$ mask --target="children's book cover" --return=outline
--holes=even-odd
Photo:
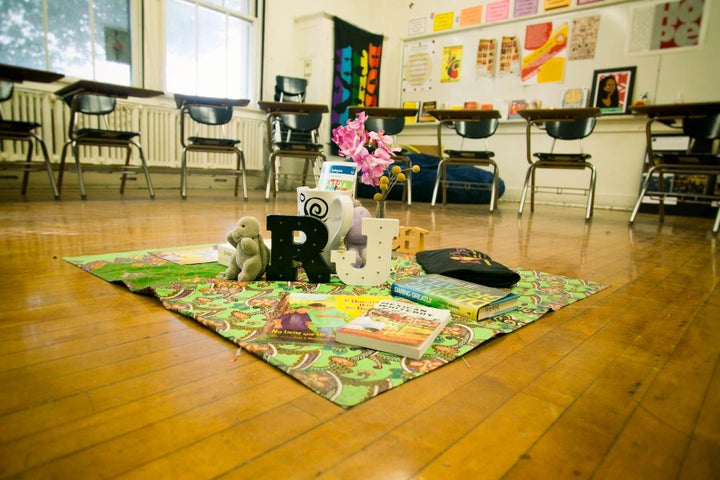
[[[355,188],[357,167],[354,162],[350,161],[338,162],[329,161],[323,163],[320,176],[318,182],[318,189],[332,191],[355,191]]]
[[[512,100],[509,106],[508,113],[508,119],[518,119],[522,118],[518,112],[524,110],[528,108],[528,104],[526,100],[522,99],[515,99],[517,100]]]
[[[365,313],[339,329],[336,334],[337,341],[343,343],[389,352],[415,359],[420,359],[451,318],[451,314],[448,310],[429,307],[415,303],[395,300],[380,301]]]
[[[372,295],[339,295],[295,293],[287,293],[282,299],[275,311],[268,321],[261,335],[261,340],[266,341],[271,338],[275,341],[293,343],[299,342],[304,343],[334,343],[336,330],[363,313],[380,301],[391,298],[390,296]]]
[[[438,274],[429,274],[416,277],[409,277],[395,281],[391,287],[391,294],[429,306],[448,309],[453,313],[475,321],[509,311],[516,308],[519,296],[506,289],[491,287]]]

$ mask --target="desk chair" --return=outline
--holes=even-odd
[[[224,135],[220,139],[216,136],[200,136],[198,132],[199,128],[204,125],[202,134],[209,135],[209,131],[224,133],[224,127],[233,119],[233,106],[219,101],[215,104],[208,104],[191,100],[179,100],[176,95],[176,101],[181,104],[180,127],[180,135],[182,147],[181,168],[181,195],[182,199],[187,199],[187,179],[190,169],[187,163],[187,152],[223,153],[236,155],[237,160],[234,169],[220,168],[212,168],[192,169],[192,173],[199,174],[226,175],[235,177],[234,194],[237,198],[240,177],[242,177],[243,199],[247,200],[248,196],[247,192],[245,158],[243,152],[239,147],[241,140],[228,138]],[[195,135],[188,135],[189,125],[189,120],[195,122]]]
[[[270,144],[269,148],[270,152],[269,156],[265,198],[269,201],[271,189],[274,197],[278,194],[279,169],[278,159],[284,157],[305,159],[302,177],[302,184],[306,185],[308,170],[312,166],[316,182],[319,174],[319,167],[316,163],[317,159],[325,160],[326,156],[323,150],[323,144],[318,142],[318,130],[322,121],[322,113],[286,113],[282,114],[269,114],[267,118]],[[282,125],[284,129],[277,128],[278,125]]]
[[[307,80],[303,78],[290,77],[277,75],[276,78],[275,92],[274,99],[277,102],[293,102],[304,103],[306,98]]]
[[[720,202],[720,193],[715,188],[717,176],[720,172],[720,158],[718,150],[718,140],[720,140],[720,113],[686,116],[682,118],[682,133],[690,139],[688,150],[684,152],[653,152],[650,129],[648,127],[648,157],[651,167],[647,172],[641,187],[640,192],[629,221],[630,226],[634,222],[644,197],[649,194],[659,198],[658,210],[660,223],[664,221],[664,201],[667,196],[684,198],[692,202]],[[665,173],[681,175],[706,176],[707,180],[703,193],[670,192],[664,191],[665,183],[663,177]],[[713,234],[717,234],[720,227],[720,206],[712,230]],[[650,191],[650,186],[656,173],[658,177],[657,190]]]
[[[536,192],[557,193],[562,193],[566,190],[573,191],[579,191],[587,196],[585,219],[589,222],[593,213],[596,179],[596,170],[593,164],[589,162],[591,155],[584,152],[582,140],[587,137],[593,132],[596,122],[596,117],[600,115],[600,109],[572,109],[579,111],[577,115],[554,119],[550,117],[538,118],[532,116],[532,110],[525,110],[521,113],[528,121],[526,138],[527,146],[527,160],[530,165],[527,172],[522,192],[518,214],[522,214],[528,189],[530,189],[530,210],[534,211],[534,197]],[[570,187],[553,187],[553,190],[543,190],[545,186],[536,186],[535,175],[537,169],[590,170],[590,180],[588,188]],[[536,126],[552,138],[551,152],[532,152],[531,141],[531,126]],[[573,141],[579,144],[580,151],[575,153],[555,153],[555,147],[558,140],[563,141]],[[555,114],[562,115],[564,110],[559,108]]]
[[[493,167],[493,179],[489,187],[490,193],[490,212],[494,211],[497,202],[499,178],[499,167],[493,159],[495,153],[488,150],[487,139],[497,131],[500,115],[498,111],[495,118],[487,118],[475,120],[442,120],[438,126],[438,146],[442,146],[442,127],[452,127],[459,136],[464,139],[477,140],[484,140],[484,150],[448,149],[443,151],[444,155],[438,166],[431,204],[434,208],[436,202],[439,186],[442,185],[442,204],[447,204],[447,187],[472,188],[488,190],[488,184],[462,181],[449,181],[447,177],[447,165],[460,165],[480,167]]]
[[[35,129],[40,128],[42,124],[34,122],[5,120],[0,109],[0,142],[6,140],[23,142],[27,143],[27,153],[25,161],[0,161],[0,170],[16,170],[23,171],[23,177],[21,189],[21,194],[26,195],[30,172],[45,170],[48,175],[54,198],[59,199],[59,190],[52,169],[46,145],[42,138],[35,133]],[[12,97],[14,89],[14,83],[6,80],[0,80],[0,102],[8,101]],[[38,162],[32,162],[32,156],[35,141],[40,146],[44,160],[42,164]]]
[[[103,165],[94,169],[123,172],[119,193],[123,194],[128,173],[144,173],[150,197],[154,198],[154,191],[141,145],[136,139],[141,136],[140,132],[109,129],[108,117],[114,112],[116,105],[116,99],[111,96],[95,94],[81,94],[65,97],[65,101],[71,108],[71,115],[68,132],[68,139],[63,147],[58,178],[58,189],[61,189],[65,165],[67,150],[70,146],[74,157],[82,200],[87,198],[83,177],[83,169],[80,159],[80,146],[91,146],[117,148],[124,148],[126,152],[125,164]],[[130,166],[133,145],[138,150],[140,159],[140,167]],[[98,126],[90,127],[80,126],[81,118],[90,124],[90,118],[95,118]],[[100,123],[105,124],[105,128],[99,128]]]

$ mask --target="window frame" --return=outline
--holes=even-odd
[[[166,51],[167,47],[166,31],[167,1],[157,2],[144,2],[140,0],[131,0],[132,5],[137,3],[144,19],[154,18],[153,22],[139,20],[144,28],[138,29],[140,37],[146,41],[141,42],[142,48],[136,53],[144,59],[142,75],[134,78],[143,78],[143,82],[146,88],[155,88],[167,91]],[[264,0],[250,0],[251,15],[233,13],[233,16],[249,22],[252,29],[252,44],[250,52],[251,60],[247,66],[251,102],[260,99],[262,76],[261,68],[263,47],[264,11]],[[223,13],[228,12],[224,8],[203,0],[183,0]],[[134,36],[132,45],[136,45]]]
[[[166,18],[167,0],[155,1],[129,0],[129,23],[131,48],[130,85],[134,86],[166,91]],[[250,50],[251,61],[247,64],[250,97],[250,101],[257,101],[260,97],[262,78],[263,33],[264,28],[265,0],[250,0],[250,14],[231,13],[232,15],[250,23],[252,31],[251,36],[252,44]],[[47,8],[43,0],[42,28],[45,33],[43,37],[44,69],[49,71],[49,62],[47,30]],[[229,10],[205,0],[185,0],[198,5],[224,13]],[[91,38],[91,53],[95,56],[94,34]],[[89,0],[89,8],[94,8],[93,0]],[[93,66],[93,76],[97,75]],[[94,62],[98,59],[90,58]]]

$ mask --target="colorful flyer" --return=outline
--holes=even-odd
[[[513,36],[504,36],[501,43],[499,63],[499,74],[506,75],[518,74],[520,71],[520,52],[517,37]]]
[[[476,64],[476,78],[487,77],[493,77],[495,69],[496,43],[495,39],[481,39],[479,40]]]
[[[548,61],[564,52],[566,48],[569,28],[567,23],[563,23],[560,27],[556,29],[543,45],[526,55],[522,61],[522,68],[521,77],[523,82],[528,82],[536,76],[538,72]],[[557,62],[553,62],[553,67],[557,68]]]
[[[455,46],[444,47],[443,54],[440,79],[441,83],[452,82],[457,82],[460,80],[460,76],[462,64],[463,45],[459,45]]]

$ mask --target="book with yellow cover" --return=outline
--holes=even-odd
[[[336,333],[337,342],[388,352],[415,359],[420,359],[451,318],[450,311],[397,300],[385,300],[379,302],[369,309],[365,314],[354,319],[346,325],[338,329]]]
[[[284,295],[273,313],[269,318],[258,340],[265,342],[312,343],[334,343],[336,330],[364,312],[380,301],[392,298],[385,295],[343,295],[300,293],[291,292]]]

